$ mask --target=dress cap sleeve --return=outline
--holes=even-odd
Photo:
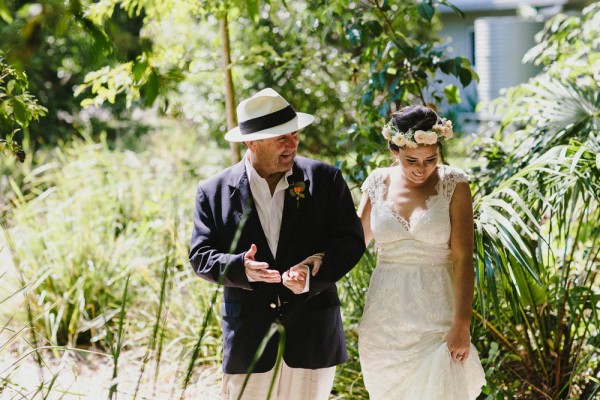
[[[455,188],[458,183],[464,182],[468,182],[468,176],[462,169],[445,165],[444,167],[443,182],[443,194],[445,199],[449,202],[451,201]]]
[[[384,169],[379,168],[372,171],[364,182],[361,188],[361,192],[367,192],[372,203],[382,200],[385,194],[387,188],[385,183],[386,173]]]

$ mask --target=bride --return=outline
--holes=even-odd
[[[367,244],[374,238],[378,253],[378,263],[371,278],[359,332],[359,353],[365,384],[371,399],[400,400],[473,400],[478,396],[485,381],[484,374],[476,349],[470,342],[470,324],[474,285],[473,246],[473,220],[471,196],[465,173],[459,169],[438,164],[439,147],[452,136],[452,122],[443,120],[431,109],[421,106],[411,106],[394,113],[382,133],[388,142],[388,147],[397,159],[397,165],[374,170],[362,185],[363,195],[358,212],[364,231]]]

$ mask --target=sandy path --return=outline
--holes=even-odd
[[[18,359],[28,352],[21,346],[12,345],[10,350],[0,350],[0,399],[77,399],[107,399],[112,380],[113,363],[111,358],[99,355],[69,352],[63,353],[61,357],[56,357],[49,353],[44,353],[43,358],[46,364],[41,372],[32,354],[16,364]],[[136,388],[140,374],[140,365],[122,358],[118,371],[117,385],[118,391],[114,399],[179,399],[181,395],[181,375],[177,379],[177,365],[161,364],[161,369],[155,383],[153,377],[155,365],[147,365],[145,373],[136,395]],[[218,399],[220,391],[220,372],[212,368],[204,368],[196,371],[185,393],[185,399],[206,400]],[[53,376],[57,376],[49,396],[45,397]],[[45,382],[45,388],[42,393],[34,394],[39,390],[40,382]],[[5,342],[0,336],[0,346]]]

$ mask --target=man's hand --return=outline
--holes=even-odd
[[[312,276],[316,276],[322,264],[322,260],[324,255],[323,253],[318,253],[316,254],[311,256],[307,258],[301,262],[292,267],[291,269],[302,266],[304,267],[308,267],[312,266],[312,270],[311,274]]]
[[[254,258],[257,251],[257,246],[253,243],[244,257],[244,262],[245,272],[250,282],[254,282],[258,281],[270,283],[278,283],[282,280],[279,271],[270,269],[268,263],[256,261]]]
[[[324,253],[318,253],[316,254],[311,256],[302,262],[302,264],[308,265],[312,265],[312,270],[311,274],[312,276],[316,276],[321,266],[323,261]]]
[[[301,294],[303,292],[306,285],[306,281],[307,275],[309,270],[307,265],[297,264],[289,269],[289,270],[283,273],[282,277],[284,286],[290,289],[293,293],[297,294]]]

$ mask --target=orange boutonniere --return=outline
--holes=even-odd
[[[297,208],[299,208],[300,199],[305,198],[304,192],[305,188],[305,183],[303,182],[295,182],[290,185],[289,193],[292,197],[296,198],[297,204]]]

